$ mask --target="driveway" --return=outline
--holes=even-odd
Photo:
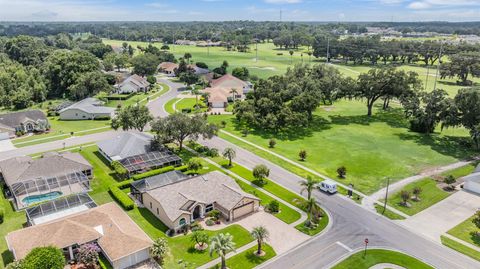
[[[12,143],[10,139],[6,139],[4,140],[0,140],[0,152],[2,152],[16,149],[16,148]]]
[[[227,224],[223,223],[219,225],[210,226],[202,225],[206,230],[220,230],[231,224],[238,224],[240,225],[249,231],[252,231],[254,227],[261,226],[266,227],[269,232],[269,238],[267,242],[275,251],[278,255],[284,253],[305,241],[309,239],[310,237],[300,232],[292,226],[287,224],[270,214],[263,211],[263,209],[259,209],[259,211]]]
[[[414,231],[422,234],[440,243],[440,236],[470,217],[480,208],[480,196],[461,190],[451,195],[445,199],[421,212],[403,221],[400,221],[401,224]]]

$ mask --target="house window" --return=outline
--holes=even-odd
[[[186,219],[185,218],[181,218],[179,221],[179,224],[180,226],[184,226],[186,223]]]
[[[205,211],[206,213],[212,211],[213,209],[213,204],[208,204],[207,206],[206,204]]]
[[[159,214],[159,209],[157,208],[156,210],[158,216]]]
[[[150,202],[150,207],[152,210],[152,202]]]

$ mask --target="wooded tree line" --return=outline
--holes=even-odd
[[[443,128],[463,126],[468,129],[476,147],[480,148],[480,87],[461,89],[454,98],[450,98],[446,92],[440,89],[429,92],[424,91],[421,80],[416,72],[407,72],[391,67],[374,68],[362,74],[355,80],[341,75],[337,69],[328,65],[297,65],[282,76],[277,76],[264,80],[260,80],[255,86],[255,91],[247,95],[247,100],[240,102],[236,102],[233,111],[238,122],[247,130],[252,127],[276,132],[284,130],[308,127],[314,118],[312,113],[322,104],[332,104],[337,100],[343,98],[365,100],[368,116],[372,116],[374,106],[380,103],[382,109],[388,109],[392,100],[398,101],[404,108],[405,116],[409,121],[411,130],[417,132],[431,134],[440,123]]]
[[[40,37],[26,36],[20,36],[9,38],[0,38],[0,106],[19,109],[25,108],[48,99],[59,98],[66,98],[77,100],[103,92],[109,93],[113,90],[113,86],[116,82],[116,77],[103,71],[120,70],[128,65],[132,65],[134,73],[144,76],[153,75],[156,71],[159,63],[163,61],[174,61],[173,54],[161,50],[156,47],[152,46],[134,48],[126,43],[123,44],[119,52],[114,52],[111,46],[103,44],[100,38],[93,36],[81,39],[74,39],[70,35],[61,33],[55,36]],[[134,56],[135,49],[144,52]]]

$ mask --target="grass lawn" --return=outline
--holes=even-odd
[[[442,244],[450,248],[470,257],[478,261],[480,261],[480,252],[477,251],[451,239],[445,236],[441,236],[441,240]]]
[[[25,223],[26,225],[26,216],[24,211],[15,212],[11,204],[3,195],[3,189],[0,183],[0,208],[3,208],[5,213],[4,218],[4,222],[0,224],[0,268],[4,268],[9,263],[13,261],[13,254],[9,250],[6,242],[5,237],[8,233],[22,228]]]
[[[329,219],[327,214],[326,216],[325,212],[323,216],[317,224],[317,226],[313,229],[306,227],[304,222],[294,227],[303,233],[304,233],[308,235],[313,236],[319,233],[324,230],[327,226],[329,222]]]
[[[398,265],[404,267],[408,269],[421,269],[434,268],[412,257],[405,254],[393,251],[388,250],[376,249],[371,249],[366,251],[368,252],[364,258],[364,252],[362,251],[355,253],[345,260],[333,267],[333,269],[349,269],[353,268],[358,269],[367,269],[374,265],[381,263],[389,263]]]
[[[176,110],[181,112],[184,109],[192,109],[192,113],[198,113],[205,112],[207,111],[207,107],[201,108],[197,110],[195,108],[196,103],[196,99],[194,98],[184,98],[176,104]],[[200,96],[198,102],[200,105],[201,103]],[[173,106],[172,109],[173,111]]]
[[[383,206],[377,205],[379,204],[375,204],[375,208],[377,212],[377,213],[382,214],[386,217],[393,220],[401,220],[405,219],[404,217],[393,212],[388,209],[385,209],[385,211],[383,214]]]
[[[58,119],[58,117],[48,117],[49,122],[51,126],[51,130],[47,133],[29,136],[12,140],[13,144],[18,147],[22,147],[37,144],[63,139],[70,137],[70,133],[74,131],[74,136],[77,136],[89,134],[97,132],[103,132],[110,129],[110,120],[92,120],[70,121],[63,121]],[[76,132],[83,131],[80,133]]]
[[[170,114],[174,114],[176,112],[173,107],[174,103],[175,103],[181,99],[179,98],[175,98],[170,100],[164,104],[165,111]]]
[[[458,161],[475,154],[472,149],[462,145],[466,141],[470,141],[468,134],[464,129],[449,129],[440,134],[436,133],[431,136],[427,136],[409,131],[408,124],[400,108],[392,108],[388,111],[384,111],[377,107],[372,117],[366,117],[366,107],[364,102],[343,100],[336,103],[331,107],[321,107],[315,112],[314,119],[310,126],[302,130],[297,128],[280,133],[273,133],[265,131],[252,129],[247,137],[242,137],[241,131],[242,127],[238,125],[234,117],[229,115],[210,116],[209,121],[219,124],[222,120],[228,122],[225,130],[267,149],[269,138],[274,138],[278,141],[276,147],[270,150],[308,167],[318,172],[334,178],[345,184],[353,183],[356,189],[365,193],[370,194],[383,187],[386,182],[385,177],[389,177],[394,181],[419,173],[424,170]],[[272,158],[271,154],[254,148],[253,152],[283,166],[286,162],[278,162],[278,158]],[[246,144],[220,131],[219,136],[242,147]],[[337,178],[336,168],[344,165],[347,169],[347,176],[345,180]],[[305,172],[301,169],[290,164],[284,167],[304,177]],[[305,162],[299,161],[298,152],[302,149],[306,149],[308,155]],[[246,149],[252,150],[251,146]]]
[[[477,233],[480,233],[480,229],[477,228],[472,221],[474,217],[475,216],[473,216],[468,219],[453,228],[447,232],[449,234],[464,241],[476,246],[480,247],[480,235],[477,235]]]
[[[261,257],[256,256],[254,253],[257,249],[257,246],[251,248],[230,258],[226,262],[228,268],[233,269],[251,269],[276,256],[276,254],[272,247],[267,244],[262,245],[262,250],[266,252],[265,256]],[[221,265],[216,265],[210,269],[219,269]]]
[[[407,190],[413,195],[412,191],[414,187],[419,187],[423,190],[419,196],[421,201],[415,201],[411,199],[407,202],[411,205],[407,207],[400,205],[402,201],[400,195],[400,191],[390,195],[388,202],[389,205],[409,215],[413,215],[431,206],[448,197],[453,192],[447,192],[437,187],[437,183],[434,179],[430,178],[426,178],[409,184],[405,186],[402,190]]]

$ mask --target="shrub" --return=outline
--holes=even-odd
[[[163,261],[166,255],[169,251],[169,248],[167,240],[164,238],[159,238],[155,240],[150,250],[152,258],[153,257],[161,266],[163,263]]]
[[[183,166],[179,166],[175,168],[175,170],[184,172],[188,170],[188,166],[186,165],[181,165]]]
[[[274,139],[270,139],[269,142],[269,146],[270,148],[274,148],[276,144],[276,140]]]
[[[207,226],[213,226],[215,223],[216,222],[211,219],[207,219],[205,223],[206,223]]]
[[[0,207],[0,224],[4,222],[4,216],[5,218],[4,214],[5,216],[5,211],[3,207]]]
[[[23,264],[23,269],[63,269],[66,263],[65,258],[61,250],[57,248],[52,246],[46,247],[38,247],[31,250],[29,254],[25,258]]]
[[[24,268],[23,264],[23,260],[16,260],[18,261],[14,261],[8,264],[5,268],[6,269],[22,269]]]
[[[130,187],[131,185],[131,180],[127,181],[124,181],[117,184],[115,185],[120,189],[125,189]]]
[[[345,178],[347,171],[346,167],[344,166],[340,166],[342,167],[337,168],[337,173],[339,178]]]
[[[167,166],[162,168],[151,170],[150,171],[140,174],[138,174],[131,177],[135,180],[138,180],[153,176],[171,171],[175,170],[175,167],[173,166]]]
[[[92,243],[87,243],[80,246],[76,255],[76,259],[78,262],[83,264],[87,266],[87,268],[96,268],[94,267],[98,264],[99,258],[99,254],[101,250],[96,244]]]
[[[214,222],[215,221],[219,220],[219,219],[221,215],[221,212],[219,210],[215,209],[211,211],[208,214],[208,216],[212,218]]]
[[[218,149],[214,148],[210,148],[212,149],[208,149],[208,150],[205,154],[206,156],[214,158],[212,157],[218,157],[219,155]]]
[[[200,158],[196,157],[192,158],[187,162],[188,168],[188,170],[190,170],[194,172],[195,173],[202,168],[202,160]]]
[[[408,203],[407,203],[411,196],[410,192],[406,190],[402,190],[400,193],[400,196],[402,200],[402,205],[404,206],[408,206]]]
[[[157,81],[155,77],[156,76],[150,75],[148,75],[146,80],[151,84],[152,84],[152,85],[156,83]]]
[[[200,68],[208,69],[208,65],[206,63],[202,62],[196,62],[196,66]]]
[[[456,182],[456,178],[452,175],[448,175],[448,176],[444,178],[444,183],[447,184],[449,189],[453,189],[455,188],[451,185],[454,184]]]
[[[122,191],[117,187],[115,186],[111,186],[113,187],[110,187],[109,191],[118,203],[126,210],[130,210],[134,208],[134,203],[127,194]]]
[[[111,165],[113,169],[120,179],[126,179],[128,176],[128,171],[121,163],[117,161],[113,161],[111,164]]]
[[[277,200],[273,200],[269,202],[266,207],[269,212],[274,213],[278,213],[279,211],[279,202]]]
[[[306,150],[300,150],[299,155],[299,157],[301,161],[305,161],[306,157],[307,159],[307,154]]]
[[[203,228],[198,222],[194,222],[190,225],[190,229],[193,231],[199,231],[203,230]]]
[[[225,128],[227,126],[227,122],[223,120],[222,120],[220,124],[222,128]]]

